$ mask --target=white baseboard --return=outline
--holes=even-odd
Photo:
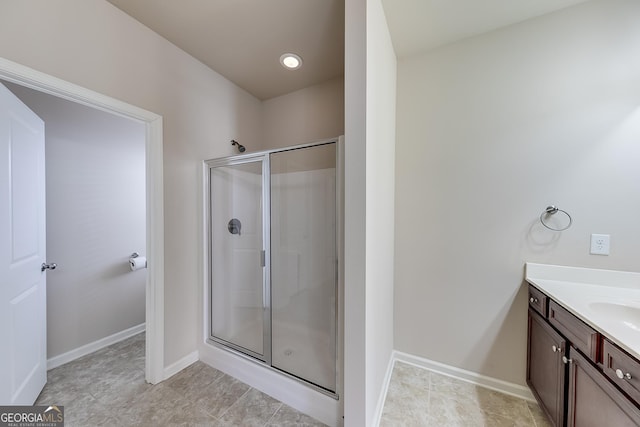
[[[194,351],[168,366],[164,368],[163,377],[163,381],[169,378],[199,360],[199,355],[198,351]]]
[[[493,390],[530,401],[536,401],[531,391],[528,387],[508,382],[469,371],[440,363],[402,352],[394,351],[394,361],[400,361],[444,375],[451,377]]]
[[[217,369],[282,402],[300,411],[309,415],[330,426],[342,426],[342,417],[338,400],[328,396],[284,375],[241,356],[209,344],[204,344],[200,350],[200,360],[212,367]]]
[[[47,359],[47,370],[50,370],[108,346],[124,340],[133,336],[141,332],[145,331],[145,323],[143,323],[135,326],[82,346],[57,356]]]
[[[390,383],[393,370],[395,363],[395,351],[393,351],[388,363],[387,368],[383,382],[383,387],[380,393],[376,407],[373,420],[373,425],[378,426],[381,420],[388,390]]]

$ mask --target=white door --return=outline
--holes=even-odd
[[[45,226],[45,189],[44,122],[40,119],[4,86],[0,83],[0,405],[32,405],[46,383],[46,272],[40,271],[46,255]]]

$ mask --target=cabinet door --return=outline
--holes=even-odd
[[[565,389],[566,367],[562,360],[562,356],[565,352],[566,342],[548,323],[533,310],[529,309],[528,324],[528,346],[527,381],[542,408],[554,426],[559,427],[564,425],[565,403]]]
[[[604,426],[627,427],[640,426],[640,410],[605,377],[579,353],[571,346],[570,351],[571,360],[570,365],[568,402],[568,427],[600,427]]]

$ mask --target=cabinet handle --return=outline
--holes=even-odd
[[[628,373],[624,373],[621,369],[616,369],[616,376],[620,379],[622,379],[631,380],[632,378],[631,374],[627,372]]]
[[[552,350],[554,353],[557,352],[562,352],[562,350],[559,346],[553,345],[552,346]]]
[[[538,299],[534,297],[531,297],[529,300],[529,302],[534,304],[538,303]]]
[[[564,364],[569,364],[573,362],[572,359],[570,359],[565,356],[564,357],[563,355],[562,360]]]

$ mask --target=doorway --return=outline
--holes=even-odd
[[[139,122],[82,105],[2,80],[6,87],[44,121],[46,193],[46,263],[56,263],[56,268],[46,273],[47,291],[47,366],[49,370],[143,331],[144,323],[146,268],[137,268],[133,272],[129,262],[132,253],[139,253],[138,264],[146,257],[145,215],[145,128]]]
[[[147,277],[145,287],[145,322],[146,328],[145,361],[145,378],[147,382],[154,384],[164,380],[164,272],[162,267],[164,258],[162,152],[162,118],[156,114],[122,102],[9,61],[3,60],[0,63],[0,79],[46,93],[109,113],[138,121],[144,126],[146,171],[145,176],[146,220],[146,241],[145,248],[148,261]]]

